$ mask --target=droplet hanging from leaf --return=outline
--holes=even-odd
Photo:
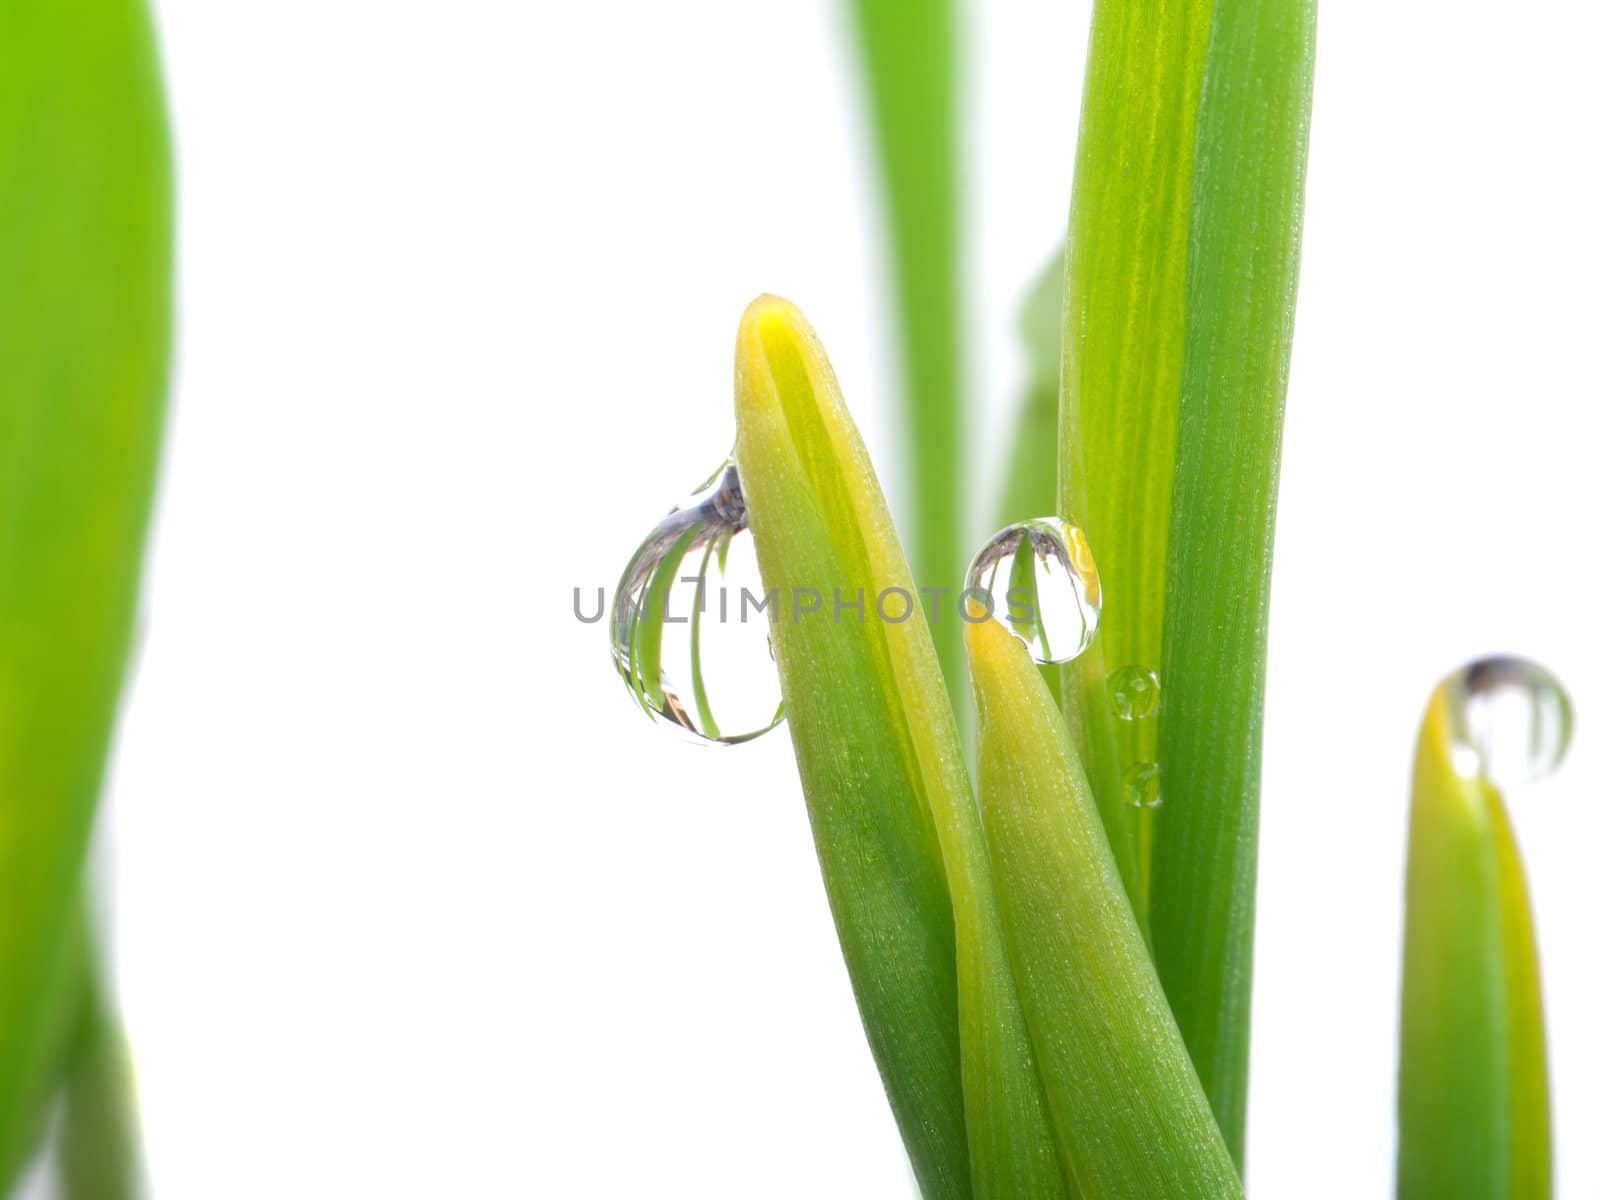
[[[1571,739],[1573,725],[1572,706],[1564,687],[1549,671],[1533,661],[1521,657],[1499,656],[1477,659],[1457,671],[1445,684],[1450,690],[1455,767],[1466,777],[1483,775],[1501,789],[1515,788],[1551,774],[1562,763]]]
[[[783,721],[783,706],[769,639],[772,601],[762,589],[737,469],[730,459],[649,533],[631,559],[616,590],[611,625],[612,658],[631,696],[646,714],[669,729],[701,743],[736,744],[761,735]]]

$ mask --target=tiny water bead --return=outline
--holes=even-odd
[[[736,466],[730,460],[656,526],[631,558],[616,591],[610,628],[612,659],[632,698],[651,719],[694,741],[734,745],[769,731],[783,720],[782,700],[756,558]]]
[[[1445,681],[1450,690],[1457,767],[1464,775],[1483,775],[1500,788],[1514,788],[1549,775],[1559,767],[1567,751],[1573,731],[1572,704],[1564,687],[1550,672],[1532,660],[1501,655],[1472,661]]]
[[[1138,665],[1124,665],[1111,672],[1107,679],[1113,713],[1120,719],[1132,721],[1152,716],[1159,712],[1160,702],[1159,678],[1155,671]]]
[[[1092,644],[1100,619],[1100,584],[1084,531],[1054,516],[1009,525],[990,538],[979,551],[966,575],[966,591],[986,596],[991,614],[1027,645],[1034,660],[1042,664],[1063,664],[1077,658]]]
[[[1162,802],[1161,787],[1161,773],[1159,765],[1154,762],[1145,761],[1135,763],[1124,769],[1122,776],[1125,803],[1137,808],[1158,808]]]

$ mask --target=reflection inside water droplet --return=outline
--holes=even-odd
[[[783,718],[781,695],[769,634],[770,626],[736,466],[729,460],[687,500],[672,510],[642,543],[630,561],[617,588],[611,623],[612,660],[637,704],[656,721],[697,741],[732,744],[749,740],[775,727]]]
[[[1155,808],[1161,804],[1161,773],[1158,763],[1145,761],[1135,763],[1123,770],[1122,777],[1125,803],[1137,808]]]
[[[987,596],[991,613],[1028,646],[1033,659],[1042,664],[1068,663],[1082,654],[1092,642],[1099,622],[1100,585],[1084,531],[1053,516],[1013,524],[996,533],[980,550],[967,573],[966,590]]]
[[[1482,774],[1502,789],[1517,787],[1550,774],[1561,764],[1571,739],[1573,718],[1571,702],[1562,684],[1542,666],[1525,658],[1502,656],[1475,660],[1450,677],[1446,684],[1451,690],[1457,769],[1464,775]]]
[[[1124,665],[1111,672],[1108,678],[1108,687],[1112,709],[1117,718],[1132,721],[1151,716],[1159,712],[1160,702],[1159,678],[1156,672],[1148,668],[1135,665]]]

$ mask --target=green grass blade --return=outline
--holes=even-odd
[[[1152,1200],[1243,1197],[1239,1179],[1167,1004],[1062,716],[1021,642],[991,621],[968,626],[966,635],[977,699],[981,806],[1007,942],[1062,1155],[1069,1162],[1077,1193],[1089,1200]]]
[[[1167,546],[1184,341],[1184,301],[1195,132],[1211,12],[1211,0],[1097,0],[1093,15],[1066,254],[1059,480],[1061,510],[1086,528],[1106,598],[1097,639],[1100,664],[1085,664],[1076,701],[1098,722],[1106,674],[1126,665],[1159,669],[1166,588]],[[1157,717],[1118,725],[1112,742],[1084,747],[1097,792],[1110,787],[1119,806],[1121,765],[1156,757]],[[1112,837],[1133,839],[1133,814],[1109,811]],[[1130,892],[1143,909],[1143,880],[1129,878]]]
[[[166,121],[152,30],[139,0],[18,0],[0,7],[0,238],[6,249],[0,280],[0,981],[0,1187],[13,1177],[36,1123],[41,1080],[50,1070],[48,1025],[66,1002],[68,945],[88,836],[132,635],[143,541],[157,463],[171,321],[172,197]]]
[[[957,0],[855,0],[853,7],[878,156],[892,258],[904,389],[904,423],[909,444],[910,558],[917,579],[924,585],[959,589],[967,556],[962,487],[966,466],[962,455],[965,342],[962,297]],[[937,650],[957,708],[965,702],[959,620],[949,614],[931,626]]]
[[[1139,815],[1122,803],[1122,766],[1156,757],[1157,719],[1113,724],[1105,683],[1110,672],[1127,665],[1159,668],[1166,586],[1166,555],[1183,353],[1183,320],[1195,125],[1210,21],[1211,0],[1097,0],[1093,14],[1065,258],[1060,369],[1059,511],[1085,527],[1106,596],[1095,647],[1066,671],[1064,703],[1137,913],[1146,922],[1148,866],[1140,854]]]
[[[1448,1196],[1462,1200],[1547,1200],[1552,1193],[1549,1096],[1539,974],[1530,905],[1519,854],[1500,794],[1483,777],[1458,775],[1453,762],[1452,706],[1447,683],[1435,691],[1417,743],[1408,865],[1400,1079],[1398,1200]]]
[[[1060,1196],[1066,1184],[1053,1150],[1041,1091],[1005,954],[982,835],[954,721],[920,601],[907,620],[898,619],[916,593],[874,474],[819,341],[798,311],[786,302],[766,296],[748,309],[738,338],[736,458],[765,588],[777,595],[772,634],[788,719],[827,892],[866,1031],[923,1191],[928,1196]],[[879,612],[797,614],[793,599],[803,588],[844,600],[887,598]]]
[[[1148,934],[1148,899],[1147,870],[1140,858],[1136,813],[1124,800],[1121,753],[1110,707],[1105,655],[1097,640],[1078,658],[1058,669],[1061,684],[1050,689],[1060,700],[1068,731],[1083,762],[1106,835],[1139,926]],[[1050,668],[1043,671],[1049,685]]]
[[[1173,490],[1163,654],[1160,747],[1164,802],[1155,829],[1151,883],[1151,925],[1157,962],[1173,1009],[1237,1162],[1243,1162],[1267,613],[1279,453],[1297,281],[1314,44],[1314,0],[1216,0],[1199,115],[1186,298],[1186,332]]]

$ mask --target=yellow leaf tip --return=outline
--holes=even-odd
[[[971,597],[966,600],[968,617],[964,634],[968,655],[975,673],[981,670],[992,671],[1003,664],[1006,656],[1027,653],[1021,642],[993,614]]]
[[[747,306],[741,321],[739,339],[741,353],[754,353],[764,358],[770,357],[776,348],[785,347],[795,351],[815,339],[811,326],[797,305],[783,297],[768,293],[758,297]]]
[[[794,303],[775,294],[763,294],[747,305],[740,324],[736,346],[736,411],[754,414],[758,411],[780,416],[787,402],[782,397],[810,397],[804,403],[818,407],[813,380],[827,374],[826,355],[810,323]]]

